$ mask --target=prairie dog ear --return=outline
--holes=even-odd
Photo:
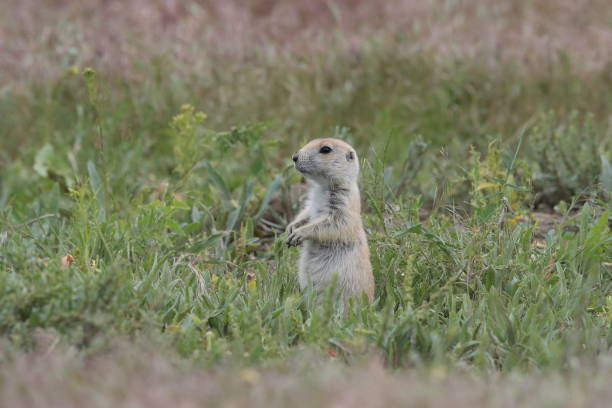
[[[350,161],[354,160],[354,153],[351,151],[350,151],[346,153],[346,157],[347,161]]]

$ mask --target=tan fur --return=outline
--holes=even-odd
[[[326,138],[313,140],[297,152],[293,157],[296,169],[305,176],[309,184],[308,196],[304,208],[287,228],[288,236],[287,245],[302,245],[299,268],[299,282],[302,290],[312,287],[316,292],[319,299],[329,283],[335,279],[344,299],[365,293],[372,302],[374,295],[374,283],[366,234],[362,224],[360,195],[358,186],[359,166],[358,158],[353,148],[339,139]],[[324,147],[330,148],[332,152],[324,153],[320,150]]]

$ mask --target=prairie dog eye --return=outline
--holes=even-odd
[[[322,147],[321,147],[319,152],[323,154],[327,154],[331,152],[332,150],[332,148],[328,146],[324,146]]]

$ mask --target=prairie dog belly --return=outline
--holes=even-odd
[[[320,242],[312,240],[306,240],[303,245],[300,257],[299,277],[299,283],[302,290],[312,287],[319,296],[323,292],[336,275],[336,286],[347,297],[360,294],[366,288],[373,287],[373,282],[369,281],[368,269],[359,261],[364,259],[364,255],[369,255],[368,247],[359,241],[350,243],[338,242]]]

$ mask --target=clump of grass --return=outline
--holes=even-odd
[[[222,133],[203,128],[203,116],[187,105],[169,126],[174,152],[178,175],[168,174],[168,189],[159,194],[143,189],[130,193],[124,185],[107,197],[120,205],[107,206],[97,193],[98,183],[90,164],[86,174],[74,173],[74,180],[90,179],[91,183],[79,183],[66,195],[56,184],[30,170],[10,171],[9,178],[25,173],[36,195],[13,193],[2,219],[3,249],[0,261],[0,330],[15,344],[28,347],[33,329],[54,328],[73,343],[85,348],[117,333],[136,337],[141,330],[162,333],[182,356],[198,356],[211,364],[237,355],[254,364],[291,355],[301,346],[329,349],[348,360],[374,351],[393,367],[468,364],[487,370],[564,366],[572,356],[592,357],[607,350],[609,279],[605,260],[609,258],[611,237],[604,208],[587,206],[580,211],[577,234],[559,230],[548,235],[544,250],[532,246],[534,227],[501,222],[511,194],[524,188],[514,176],[516,154],[504,171],[497,147],[491,147],[486,164],[476,158],[471,164],[472,192],[478,210],[464,220],[442,210],[421,222],[419,200],[406,200],[404,194],[387,194],[395,189],[383,166],[365,164],[364,191],[368,199],[365,217],[370,236],[378,299],[371,307],[357,300],[344,312],[331,300],[315,308],[307,294],[299,294],[295,279],[296,250],[283,247],[281,237],[265,245],[256,234],[271,199],[289,179],[275,175],[269,157],[276,152],[264,138],[260,127],[246,126]],[[483,195],[482,183],[491,183],[497,193]],[[67,253],[75,263],[61,263]],[[121,186],[123,180],[113,179],[114,186]],[[522,200],[511,200],[516,207]]]
[[[559,115],[549,112],[541,116],[538,122],[530,132],[530,145],[532,149],[529,153],[537,165],[538,170],[534,178],[534,186],[538,195],[537,201],[551,206],[561,201],[571,201],[574,197],[585,196],[589,191],[598,190],[607,198],[612,188],[612,173],[610,169],[610,163],[612,156],[610,149],[608,132],[597,128],[592,115],[581,119],[577,112],[573,112],[566,120],[560,120]]]

